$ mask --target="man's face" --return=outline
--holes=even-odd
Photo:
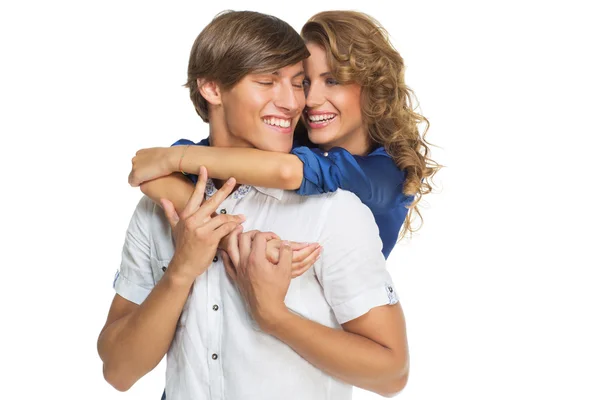
[[[298,122],[305,105],[305,97],[302,84],[304,73],[302,62],[285,67],[271,73],[251,74],[247,75],[231,89],[222,92],[222,103],[226,127],[236,145],[248,145],[263,150],[282,152],[290,152],[292,145],[294,128]]]

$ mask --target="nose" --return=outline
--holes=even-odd
[[[306,101],[306,107],[311,108],[315,108],[320,106],[325,103],[323,92],[319,87],[319,85],[312,84],[305,89]]]
[[[294,88],[291,84],[287,84],[281,85],[274,102],[275,106],[279,108],[284,110],[289,113],[296,113],[300,110],[304,108],[304,96],[296,90]]]

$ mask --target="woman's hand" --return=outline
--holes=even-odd
[[[322,248],[318,243],[309,243],[289,242],[293,254],[292,263],[292,278],[296,278],[306,272],[319,259]],[[220,241],[219,248],[227,253],[233,265],[238,266],[240,261],[239,248],[239,244],[238,240],[244,229],[240,226]],[[272,234],[271,239],[267,241],[266,255],[269,262],[276,264],[279,262],[279,257],[283,241],[276,234]]]
[[[132,167],[128,181],[131,186],[136,187],[147,181],[169,175],[173,172],[177,171],[178,155],[180,156],[184,146],[177,146],[173,147],[161,147],[142,149],[138,151],[132,160]]]
[[[321,253],[321,246],[317,243],[308,244],[308,243],[288,242],[292,250],[292,278],[295,278],[301,275],[309,269],[318,259]],[[278,264],[283,241],[279,239],[272,239],[267,242],[267,249],[266,253],[268,261],[274,264]]]

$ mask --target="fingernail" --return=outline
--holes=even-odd
[[[232,185],[233,185],[235,181],[234,178],[229,178],[226,183],[226,184],[231,186]]]
[[[285,240],[282,242],[283,246],[288,247],[290,247],[290,242],[286,240]]]

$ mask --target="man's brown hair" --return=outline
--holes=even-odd
[[[273,16],[251,11],[226,11],[217,15],[203,30],[196,39],[191,51],[188,68],[188,79],[185,86],[190,89],[190,97],[197,112],[204,122],[208,122],[208,104],[199,91],[197,79],[204,79],[217,82],[225,90],[230,89],[248,74],[275,71],[281,68],[298,63],[310,55],[301,36],[287,23]]]

